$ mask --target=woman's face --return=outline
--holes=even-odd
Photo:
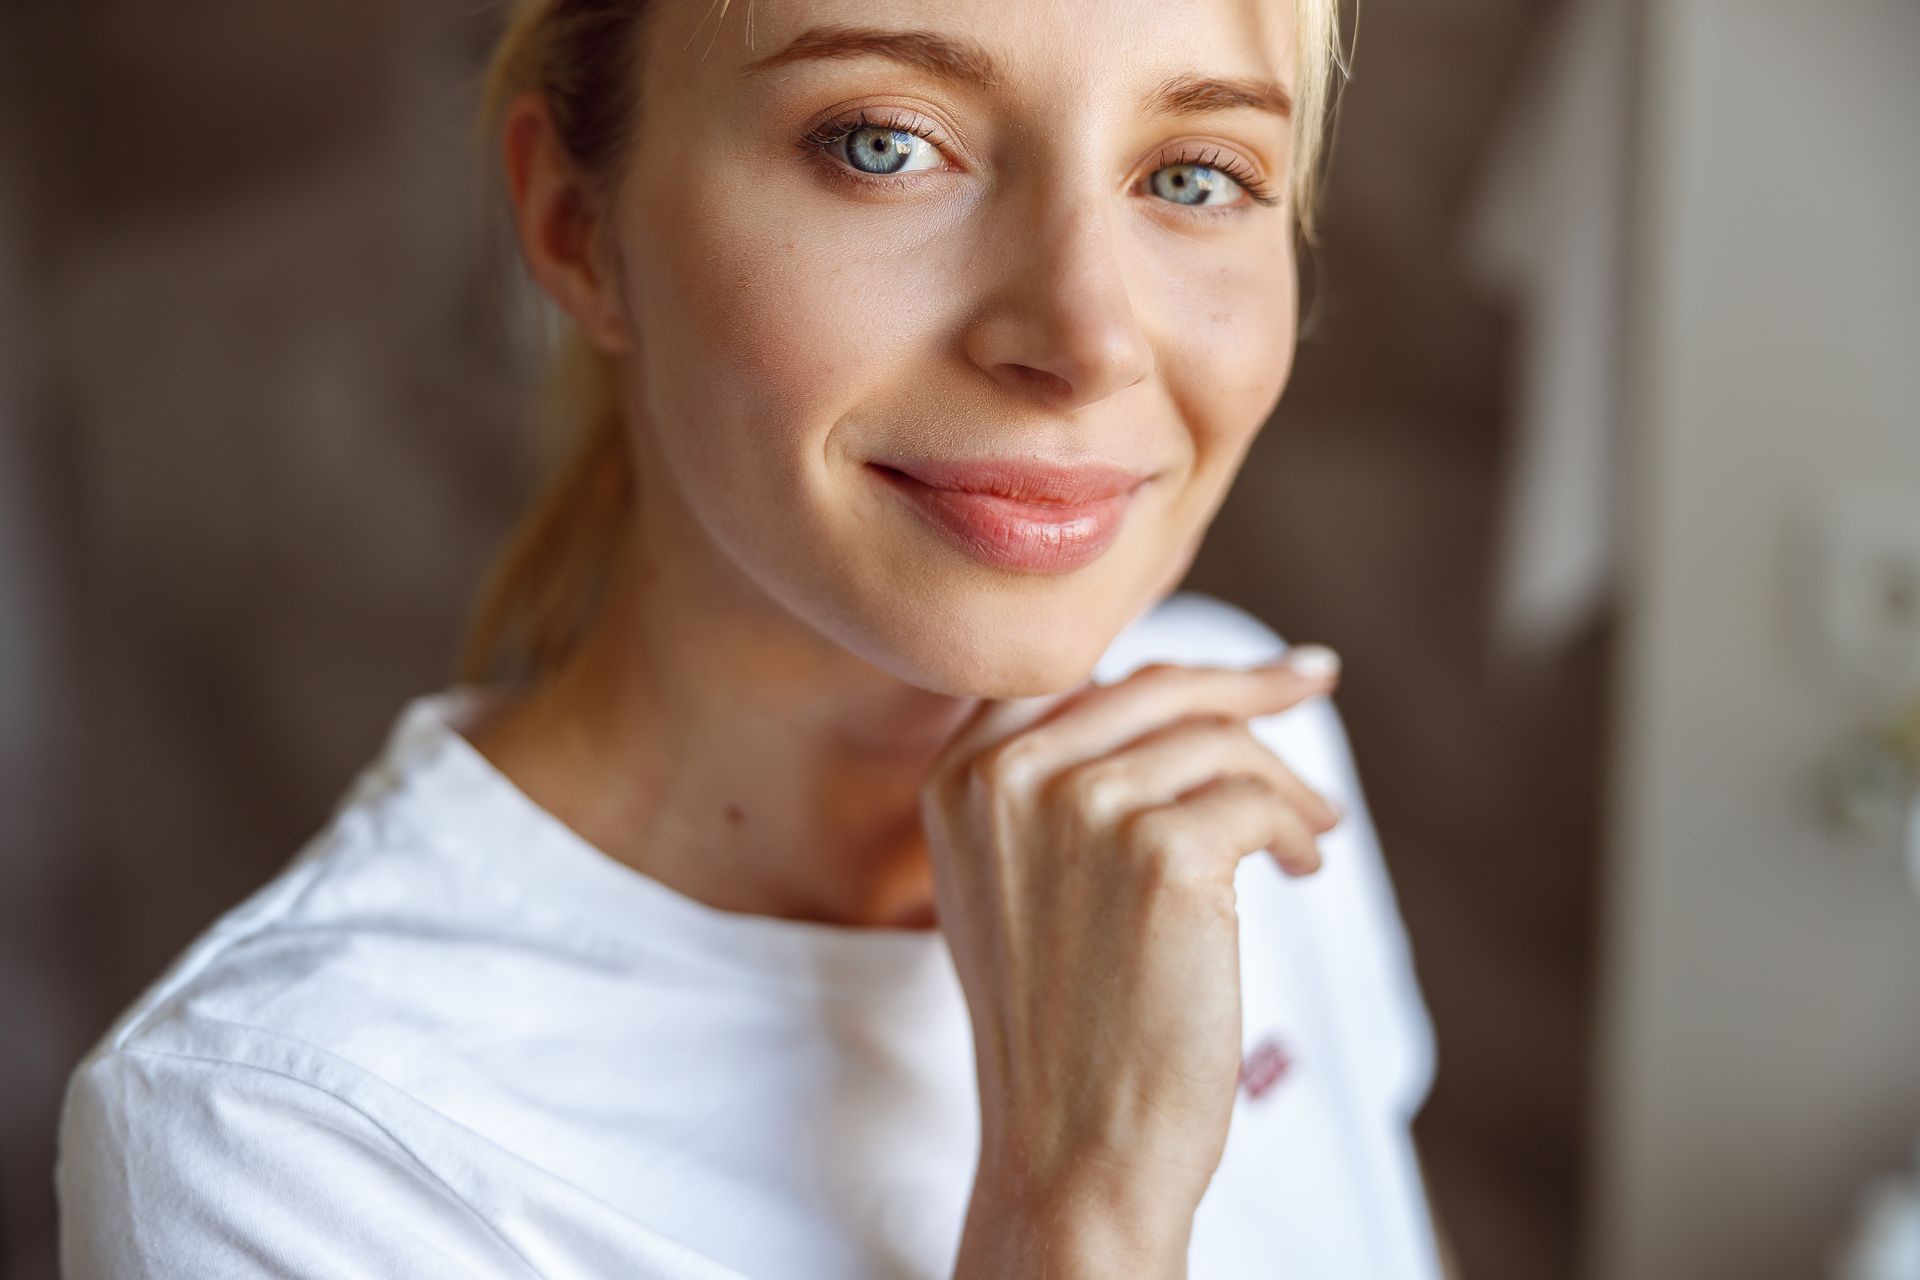
[[[1296,336],[1296,284],[1289,182],[1293,6],[1268,0],[737,0],[716,28],[711,0],[658,0],[643,66],[638,127],[610,221],[634,346],[626,383],[648,486],[666,484],[721,561],[802,623],[907,682],[946,693],[992,697],[1040,694],[1077,684],[1122,626],[1177,583],[1288,376]],[[948,489],[1026,485],[1039,504]],[[1024,473],[1035,465],[1066,469],[1067,489],[1049,489]],[[1085,503],[1130,477],[1145,477],[1129,494]],[[1111,473],[1072,494],[1090,465]]]

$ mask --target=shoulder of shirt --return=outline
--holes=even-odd
[[[124,1009],[71,1073],[74,1081],[118,1057],[250,1063],[291,1078],[311,1078],[301,1064],[329,1059],[330,1027],[346,990],[359,1018],[371,1018],[386,990],[366,983],[368,938],[377,943],[395,921],[400,897],[431,895],[419,877],[447,873],[431,856],[410,856],[411,833],[401,824],[386,822],[379,794],[367,788],[354,803],[340,804],[326,823],[270,878],[208,926]]]
[[[343,1044],[337,1030],[374,1022],[383,992],[368,984],[365,939],[380,932],[327,900],[341,895],[335,881],[356,882],[356,863],[371,854],[390,854],[409,837],[380,819],[376,803],[345,804],[274,876],[204,929],[122,1013],[68,1074],[60,1112],[60,1164],[68,1181],[94,1176],[115,1143],[186,1141],[211,1126],[228,1127],[239,1106],[249,1116],[248,1141],[271,1144],[313,1122],[330,1129],[352,1128],[439,1178],[443,1174],[425,1155],[459,1124]],[[230,1158],[249,1161],[238,1131],[226,1134]],[[448,1185],[457,1198],[467,1202],[471,1188]]]
[[[292,859],[238,904],[232,905],[190,942],[115,1020],[88,1055],[89,1061],[140,1044],[196,986],[227,964],[233,954],[275,931],[304,895],[332,870],[334,856],[347,837],[342,823],[352,815],[336,815],[323,831],[311,838]]]
[[[93,1276],[198,1274],[216,1258],[266,1245],[283,1267],[291,1254],[330,1248],[322,1233],[279,1232],[271,1225],[275,1196],[296,1196],[322,1220],[350,1215],[369,1231],[406,1232],[381,1246],[412,1275],[441,1275],[455,1246],[463,1266],[484,1262],[487,1277],[540,1275],[533,1261],[481,1206],[490,1202],[499,1164],[513,1158],[504,1149],[485,1167],[447,1160],[450,1149],[492,1150],[491,1142],[374,1074],[318,1046],[259,1027],[211,1022],[193,1042],[103,1042],[73,1070],[62,1097],[54,1175],[60,1207],[63,1274]]]

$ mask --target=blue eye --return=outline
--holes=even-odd
[[[855,172],[874,177],[884,177],[898,173],[912,173],[940,167],[940,149],[932,139],[893,123],[870,121],[863,110],[859,119],[825,125],[808,134],[801,141],[822,151]]]
[[[847,161],[863,173],[907,173],[916,151],[925,152],[928,159],[938,163],[940,155],[926,139],[902,129],[890,129],[882,125],[869,125],[847,134],[845,150]]]
[[[1232,204],[1234,193],[1241,190],[1241,184],[1229,175],[1217,169],[1197,163],[1181,163],[1162,167],[1151,175],[1149,184],[1155,194],[1173,203],[1191,206]]]

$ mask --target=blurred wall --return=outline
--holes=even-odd
[[[1920,7],[1907,0],[1671,0],[1647,8],[1642,150],[1646,162],[1631,323],[1636,355],[1634,571],[1624,658],[1615,807],[1618,845],[1609,891],[1607,1072],[1599,1128],[1594,1275],[1609,1280],[1759,1280],[1820,1275],[1869,1177],[1911,1167],[1920,1133],[1920,908],[1890,840],[1843,841],[1821,819],[1819,771],[1843,735],[1893,711],[1901,681],[1876,682],[1861,661],[1826,646],[1801,541],[1834,517],[1873,501],[1920,513],[1920,57]]]
[[[30,116],[18,11],[0,9],[0,1020],[8,1030],[0,1038],[0,1274],[51,1275],[44,1244],[50,1096],[67,1068],[69,1050],[94,1015],[82,946],[67,943],[88,921],[75,902],[82,879],[70,862],[72,806],[64,789],[78,736],[72,680],[70,553],[57,536],[55,510],[66,496],[48,481],[59,469],[51,455],[58,447],[40,412],[45,402],[44,356],[50,345],[37,288],[41,245],[28,196],[25,120]]]

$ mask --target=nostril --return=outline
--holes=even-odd
[[[1062,397],[1072,394],[1072,386],[1065,378],[1045,370],[1020,364],[1007,366],[1019,380],[1027,385],[1052,397]]]

